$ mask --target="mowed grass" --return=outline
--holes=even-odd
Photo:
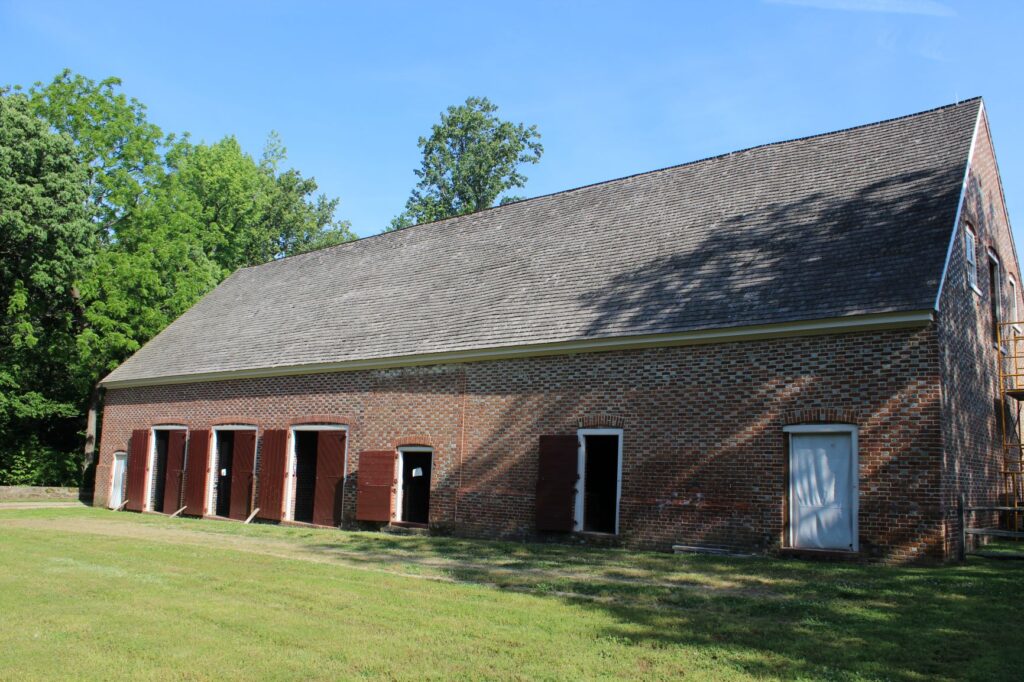
[[[1024,680],[1021,595],[1024,562],[972,559],[968,564],[935,568],[899,568],[810,563],[788,560],[685,556],[575,547],[398,536],[168,518],[83,509],[0,510],[0,679],[256,679],[440,679],[655,679]]]

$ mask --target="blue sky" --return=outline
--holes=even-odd
[[[418,165],[417,137],[427,132],[441,110],[472,95],[487,96],[501,107],[501,116],[539,126],[546,151],[541,164],[527,168],[530,183],[519,194],[533,196],[764,143],[827,131],[922,110],[980,94],[986,99],[1012,219],[1024,209],[1024,91],[1020,33],[1024,23],[1024,3],[938,0],[805,0],[694,2],[525,2],[485,4],[481,2],[180,2],[152,3],[0,1],[0,84],[49,80],[65,66],[93,78],[120,76],[126,92],[147,104],[151,120],[167,131],[189,131],[198,140],[212,141],[231,133],[257,155],[269,130],[281,132],[292,166],[316,178],[325,193],[341,198],[339,212],[361,236],[378,232],[402,209]],[[1017,216],[1018,244],[1024,219]]]

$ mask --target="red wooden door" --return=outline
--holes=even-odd
[[[387,522],[391,520],[392,489],[395,479],[395,467],[396,455],[394,451],[362,451],[359,456],[359,467],[357,479],[356,519],[362,521],[370,521]]]
[[[314,497],[313,524],[328,526],[339,526],[341,522],[341,505],[344,481],[344,463],[346,432],[338,430],[326,430],[318,432],[317,447],[316,480]]]
[[[536,526],[538,530],[559,531],[572,531],[574,527],[574,512],[576,488],[578,477],[578,437],[574,436],[541,436],[539,443],[538,473],[536,499]]]
[[[286,456],[287,430],[265,430],[262,439],[262,446],[258,485],[258,493],[257,506],[259,510],[257,516],[262,519],[280,521],[283,513],[284,488],[286,472]]]
[[[198,430],[190,433],[188,456],[186,466],[184,503],[186,507],[185,514],[196,516],[201,516],[205,513],[209,449],[211,430]]]
[[[250,506],[254,476],[254,471],[256,444],[256,430],[241,430],[234,432],[234,440],[232,460],[231,484],[229,518],[243,520],[247,518],[250,512]]]
[[[142,512],[145,507],[145,486],[149,447],[149,429],[139,429],[132,432],[129,450],[127,477],[126,508],[133,511]]]
[[[185,447],[187,436],[187,432],[183,430],[173,430],[168,433],[168,446],[164,487],[163,509],[161,511],[166,514],[174,514],[181,506],[182,482],[183,478],[185,458]]]

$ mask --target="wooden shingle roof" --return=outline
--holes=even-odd
[[[108,386],[160,382],[276,368],[293,368],[484,349],[682,332],[929,309],[935,304],[981,99],[975,99],[904,117],[817,136],[772,144],[545,196],[238,270],[107,377]]]

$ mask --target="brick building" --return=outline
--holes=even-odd
[[[570,534],[631,546],[666,549],[675,544],[774,552],[793,549],[842,551],[894,561],[952,557],[958,541],[957,495],[990,502],[1002,492],[994,323],[1016,316],[1020,276],[983,104],[976,99],[901,118],[744,151],[554,194],[239,270],[106,378],[96,503],[130,509],[343,526],[406,523],[469,536],[566,537]]]

